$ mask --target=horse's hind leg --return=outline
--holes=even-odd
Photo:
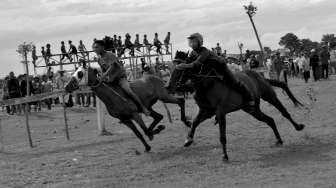
[[[264,122],[271,127],[277,140],[277,144],[281,145],[282,143],[283,145],[283,142],[277,128],[273,118],[270,117],[265,114],[261,111],[259,107],[255,110],[256,111],[250,113],[251,112],[245,111],[245,112],[249,113],[254,117],[258,120]]]
[[[134,114],[133,115],[132,119],[137,122],[144,132],[148,137],[151,140],[153,140],[153,134],[146,126],[141,116],[139,115],[141,114],[136,113]]]
[[[289,120],[293,125],[297,131],[299,131],[303,130],[305,126],[303,124],[299,124],[294,121],[291,116],[286,109],[282,104],[279,99],[278,99],[276,95],[274,95],[274,96],[266,100],[265,98],[265,100],[271,104],[279,110],[283,116]]]
[[[141,141],[145,147],[146,151],[147,152],[148,152],[152,149],[151,148],[147,143],[145,139],[144,139],[142,135],[138,130],[134,124],[131,120],[125,120],[121,122],[123,123],[131,129],[134,133]]]
[[[148,129],[149,129],[150,133],[151,131],[152,133],[156,125],[163,119],[163,115],[162,115],[159,113],[155,111],[151,108],[149,108],[150,114],[150,116],[154,119],[152,123],[151,124]],[[161,132],[163,128],[164,130],[164,127],[161,127],[161,128],[155,131],[154,131],[155,133],[153,134],[159,134],[160,130]]]
[[[181,110],[181,120],[187,127],[191,127],[191,123],[187,118],[185,114],[185,99],[181,97],[182,98],[177,98],[172,96],[168,94],[168,92],[166,93],[159,98],[162,102],[167,103],[178,104]]]

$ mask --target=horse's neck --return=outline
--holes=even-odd
[[[119,103],[124,102],[121,99],[122,96],[113,88],[104,83],[103,83],[98,87],[93,89],[93,93],[94,91],[95,93],[104,104],[118,105]]]

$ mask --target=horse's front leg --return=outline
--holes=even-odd
[[[229,160],[228,157],[226,145],[227,141],[226,134],[226,113],[220,111],[216,113],[216,117],[218,121],[219,125],[220,137],[220,141],[222,145],[223,153],[223,161],[225,162]]]
[[[146,126],[141,116],[139,115],[141,114],[135,113],[132,115],[132,119],[137,122],[144,132],[148,137],[151,140],[153,140],[154,135],[153,134]]]
[[[134,124],[131,120],[125,120],[121,122],[123,123],[131,129],[134,133],[141,141],[145,147],[146,150],[144,151],[148,152],[152,149],[151,148],[143,137],[141,133],[138,130]]]
[[[200,108],[200,109],[197,115],[193,121],[192,124],[191,128],[189,132],[186,140],[184,146],[186,147],[190,146],[193,142],[194,135],[197,127],[199,124],[207,119],[211,118],[214,114],[214,112],[208,109]]]

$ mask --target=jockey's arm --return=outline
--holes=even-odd
[[[202,50],[199,54],[196,60],[189,64],[188,64],[187,68],[192,68],[198,65],[199,65],[203,64],[210,55],[210,54],[209,50]]]
[[[109,75],[110,75],[109,81],[112,82],[120,75],[122,70],[121,69],[115,61],[114,63],[112,63],[109,67],[103,74],[101,78],[102,80]]]

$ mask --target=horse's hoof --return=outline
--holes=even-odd
[[[192,122],[190,121],[186,121],[185,125],[187,126],[185,127],[191,128],[192,124]]]
[[[102,131],[101,131],[99,135],[102,136],[112,136],[113,134],[111,132],[104,130]]]
[[[147,146],[145,150],[145,152],[150,152],[151,148],[150,146]]]
[[[222,158],[223,162],[228,163],[229,161],[229,159],[227,155],[224,155]]]
[[[282,146],[283,145],[283,141],[281,140],[279,140],[276,142],[276,146]]]
[[[193,143],[193,139],[189,138],[185,141],[184,146],[184,147],[188,147]]]
[[[296,129],[298,131],[300,131],[304,129],[305,127],[305,125],[301,124],[300,123]]]
[[[154,135],[158,134],[165,129],[165,126],[163,125],[159,125],[153,132]]]
[[[150,141],[152,141],[154,139],[154,135],[152,133],[148,135],[147,135]]]

